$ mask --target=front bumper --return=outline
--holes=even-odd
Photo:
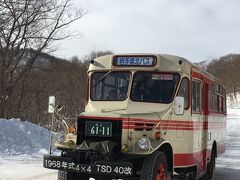
[[[97,161],[93,164],[83,164],[75,163],[71,158],[58,156],[52,155],[44,155],[43,165],[45,168],[61,170],[67,171],[71,171],[80,173],[89,174],[94,174],[108,176],[119,177],[132,176],[133,174],[133,164],[130,162],[115,162]]]

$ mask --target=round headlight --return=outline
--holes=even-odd
[[[56,136],[56,141],[60,143],[63,143],[64,141],[64,132],[61,131],[57,133]]]
[[[141,149],[146,150],[150,148],[150,140],[147,138],[143,138],[139,140],[138,144]]]

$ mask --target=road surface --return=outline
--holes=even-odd
[[[229,115],[227,121],[227,142],[226,151],[222,156],[218,157],[216,163],[217,165],[214,176],[213,180],[236,180],[240,179],[240,116],[237,116],[233,114],[234,115]]]

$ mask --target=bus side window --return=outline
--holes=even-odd
[[[224,100],[225,102],[224,97],[225,97],[224,90],[222,85],[219,85],[219,95],[218,99],[219,97],[218,101],[219,105],[218,104],[219,108],[219,113],[225,113],[224,107],[225,109],[224,104],[225,104]]]
[[[209,89],[209,100],[208,104],[210,105],[208,105],[211,113],[213,110],[213,101],[214,97],[213,99],[214,95],[214,84],[212,84],[214,83],[210,84]]]
[[[184,98],[184,106],[185,110],[189,108],[189,79],[185,77],[185,78],[182,79],[178,92],[177,96],[185,97]]]
[[[224,88],[223,91],[223,112],[226,113],[226,93]]]
[[[192,83],[192,111],[194,112],[198,112],[198,113],[200,112],[201,102],[201,82],[199,81],[193,80]]]

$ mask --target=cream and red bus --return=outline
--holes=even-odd
[[[162,54],[114,54],[100,57],[91,61],[88,72],[88,100],[84,111],[78,118],[76,127],[71,127],[65,120],[53,122],[58,123],[63,127],[54,145],[57,149],[61,150],[61,155],[48,154],[44,156],[44,167],[59,170],[58,179],[67,180],[84,180],[90,177],[97,179],[130,179],[153,180],[164,180],[179,176],[187,179],[212,178],[215,165],[215,159],[225,151],[226,105],[226,95],[223,85],[217,81],[215,77],[183,58],[175,56]],[[58,106],[52,112],[54,117],[57,113]]]

